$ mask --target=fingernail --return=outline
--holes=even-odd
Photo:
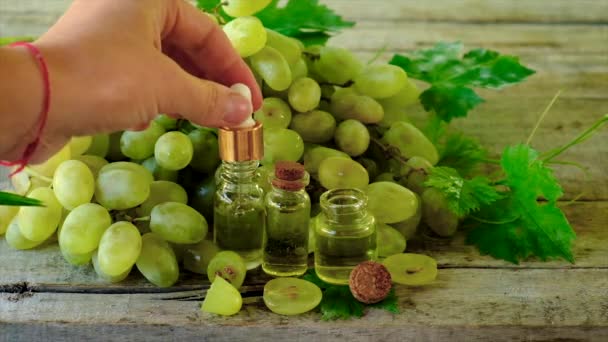
[[[236,124],[240,123],[246,119],[251,115],[252,111],[252,104],[248,99],[236,92],[231,92],[227,101],[223,119],[225,122],[230,123]]]

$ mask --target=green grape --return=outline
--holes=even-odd
[[[367,171],[370,179],[373,179],[377,177],[380,171],[378,165],[374,160],[367,158],[360,158],[357,160]]]
[[[63,148],[46,161],[44,163],[28,166],[37,173],[41,175],[49,178],[53,178],[54,173],[58,166],[65,161],[71,159],[71,149],[69,144],[66,144]]]
[[[263,100],[262,107],[254,113],[254,119],[260,122],[264,125],[264,129],[273,128],[287,128],[292,120],[292,114],[291,109],[287,103],[280,98],[274,97],[268,97]]]
[[[351,156],[358,156],[363,154],[368,149],[370,142],[370,135],[366,126],[357,120],[349,119],[340,123],[336,129],[334,139],[338,148],[344,152]]]
[[[179,170],[185,168],[191,162],[193,155],[193,146],[191,140],[183,133],[175,131],[171,131],[161,136],[155,144],[154,153],[155,158],[158,164],[162,167],[169,170]]]
[[[107,152],[106,159],[110,161],[121,161],[127,159],[122,153],[120,143],[123,132],[119,131],[120,132],[115,132],[110,134],[109,139],[109,147]]]
[[[397,94],[400,90],[406,86],[407,80],[407,74],[402,68],[388,64],[378,64],[376,65],[369,65],[359,74],[353,79],[355,89],[362,94],[378,99],[388,98]]]
[[[273,164],[279,161],[297,161],[302,157],[304,150],[304,142],[298,133],[292,130],[283,128],[264,129],[264,157],[261,164]]]
[[[198,274],[207,274],[207,269],[210,262],[220,250],[220,248],[210,240],[205,239],[198,243],[193,245],[188,245],[184,252],[183,263],[185,269]]]
[[[59,245],[61,250],[71,255],[81,255],[92,252],[98,248],[101,238],[104,233],[112,224],[112,219],[108,211],[100,205],[91,203],[87,203],[77,207],[68,214],[63,223],[59,237]]]
[[[308,75],[308,68],[306,62],[303,58],[299,58],[295,64],[290,64],[290,66],[292,74],[292,79],[295,80],[305,77]]]
[[[289,103],[297,112],[307,112],[312,110],[318,106],[321,98],[321,89],[318,83],[311,78],[304,77],[294,81],[289,89],[288,96]]]
[[[150,227],[151,231],[157,234],[167,241],[180,244],[188,244],[197,243],[204,239],[208,230],[208,225],[204,217],[194,209],[182,203],[174,202],[167,202],[156,205],[151,212]]]
[[[231,17],[238,17],[249,16],[254,14],[264,9],[272,0],[230,0],[229,2],[225,2],[222,6],[223,10]]]
[[[141,237],[142,242],[141,253],[136,261],[136,265],[138,269],[147,280],[159,287],[168,287],[173,285],[178,280],[179,274],[179,268],[175,254],[171,246],[161,238],[153,233],[147,233]]]
[[[97,255],[100,271],[105,274],[111,277],[118,276],[129,270],[134,265],[140,254],[142,245],[142,241],[141,236],[137,228],[132,223],[121,221],[115,223],[105,230],[100,241]]]
[[[60,250],[62,254],[62,255],[66,261],[72,265],[77,266],[83,266],[89,264],[91,261],[93,254],[95,254],[94,251],[88,253],[82,254],[71,254],[62,249]]]
[[[432,258],[425,255],[409,253],[391,255],[382,262],[391,275],[392,281],[399,284],[414,286],[419,286],[428,284],[432,282],[436,279],[438,271],[436,261]]]
[[[216,189],[216,184],[215,180],[213,176],[210,176],[191,187],[190,196],[188,200],[189,204],[192,208],[196,210],[204,216],[207,220],[210,225],[213,218],[214,196]]]
[[[218,139],[216,135],[211,131],[207,129],[197,129],[190,132],[188,135],[193,147],[193,156],[190,162],[190,166],[197,171],[209,174],[213,173],[219,164],[220,163]]]
[[[408,240],[415,236],[422,217],[422,200],[418,194],[416,194],[417,199],[419,204],[415,214],[410,218],[400,222],[392,224],[391,225],[396,229]]]
[[[422,219],[438,236],[447,237],[454,235],[458,227],[459,220],[458,216],[449,209],[446,197],[440,190],[433,188],[427,188],[422,195]]]
[[[107,134],[100,134],[92,136],[92,140],[91,144],[87,150],[85,151],[84,155],[92,155],[104,158],[108,155],[108,153],[110,146],[110,136]]]
[[[380,174],[374,179],[374,182],[392,182],[396,183],[396,181],[393,173],[389,172],[385,172]]]
[[[402,253],[406,248],[406,240],[400,232],[394,228],[386,224],[382,223],[377,223],[376,227],[377,233],[377,242],[378,256],[382,258],[388,257],[395,254]]]
[[[136,207],[141,204],[148,198],[150,191],[150,185],[153,180],[152,175],[144,168],[141,165],[125,162],[107,164],[99,172],[96,184],[95,197],[98,203],[110,210],[123,210]]]
[[[275,31],[270,29],[266,29],[267,33],[267,45],[275,49],[282,54],[285,59],[289,65],[294,65],[300,61],[302,53],[302,49],[297,40],[286,36]],[[304,76],[307,74],[305,72]]]
[[[8,227],[11,222],[16,216],[19,210],[19,206],[0,206],[0,235],[2,235],[7,231]]]
[[[320,49],[320,55],[318,60],[313,63],[316,72],[324,77],[328,82],[338,85],[344,84],[352,80],[356,75],[360,73],[363,68],[363,64],[353,53],[346,49],[331,47],[324,47]]]
[[[331,97],[331,113],[341,120],[354,119],[367,124],[379,123],[384,117],[384,111],[381,105],[376,101],[370,97],[357,94],[352,88],[338,88]]]
[[[393,124],[397,122],[406,122],[410,123],[411,121],[408,115],[404,109],[389,107],[383,105],[384,114],[383,118],[380,122],[376,123],[381,127],[385,128],[389,128]]]
[[[267,39],[267,33],[262,23],[257,17],[245,16],[234,19],[223,26],[223,31],[231,42],[234,48],[242,58],[248,57],[260,51],[266,45]]]
[[[154,120],[157,124],[161,125],[166,131],[175,130],[177,127],[178,123],[178,119],[173,118],[164,114],[159,114]]]
[[[369,182],[369,176],[365,168],[360,164],[350,158],[336,157],[329,157],[322,161],[319,167],[318,173],[318,177],[321,184],[325,189],[348,188],[365,189]]]
[[[392,125],[384,134],[382,141],[387,144],[399,149],[401,156],[407,159],[416,156],[426,158],[433,166],[438,162],[439,156],[436,148],[421,131],[411,124],[404,122],[397,122]]]
[[[138,215],[143,216],[149,216],[156,205],[167,202],[175,202],[185,204],[188,202],[188,196],[183,187],[176,183],[168,181],[155,181],[150,184],[150,195],[140,206],[137,210]]]
[[[281,91],[288,89],[292,82],[292,76],[290,66],[283,56],[275,49],[269,46],[265,46],[262,50],[250,57],[250,62],[254,71],[258,73],[267,84],[274,90]]]
[[[275,169],[273,165],[263,165],[256,170],[256,176],[258,185],[264,190],[264,193],[268,193],[272,188],[272,181],[274,174]]]
[[[24,250],[31,249],[40,245],[45,241],[33,241],[28,239],[22,235],[19,225],[17,217],[15,217],[8,226],[6,231],[5,238],[9,246],[15,249]]]
[[[69,143],[72,158],[83,154],[89,149],[92,144],[93,137],[89,136],[81,136],[79,137],[72,137]]]
[[[155,180],[161,180],[175,182],[178,180],[178,171],[165,169],[158,165],[158,164],[153,156],[143,161],[141,165],[149,171],[153,176]]]
[[[26,197],[37,199],[43,202],[44,207],[22,207],[17,216],[21,234],[28,240],[40,242],[49,238],[56,230],[60,221],[62,213],[62,208],[53,191],[48,188],[36,188]]]
[[[247,271],[245,263],[242,258],[238,253],[231,251],[219,251],[209,262],[207,269],[207,274],[209,281],[213,283],[216,278],[219,277],[223,278],[231,284],[235,288],[238,290],[244,282],[245,276]]]
[[[297,114],[292,119],[290,128],[298,133],[305,142],[318,143],[324,143],[330,141],[334,135],[336,128],[336,120],[330,113],[319,110],[314,110],[310,112]]]
[[[403,221],[410,218],[415,215],[419,205],[417,197],[413,192],[398,184],[391,182],[378,182],[370,184],[367,188],[366,193],[368,197],[368,209],[374,216],[378,222],[385,223],[395,223]]]
[[[69,210],[71,210],[82,204],[90,202],[95,191],[95,181],[94,176],[89,167],[83,162],[76,160],[68,160],[59,165],[53,177],[53,187],[56,198],[62,206]]]
[[[242,306],[242,295],[232,285],[221,277],[216,277],[210,288],[207,292],[201,307],[201,310],[205,312],[218,314],[227,316],[237,314],[240,310]]]
[[[382,99],[378,101],[383,107],[387,108],[398,108],[402,109],[414,104],[417,103],[421,92],[416,85],[411,79],[407,78],[404,86],[394,95],[390,97]]]
[[[88,167],[92,174],[95,179],[99,172],[104,166],[108,164],[108,161],[105,159],[96,155],[90,155],[84,154],[86,155],[81,155],[74,158],[74,159],[84,163]]]
[[[425,188],[424,184],[432,168],[431,163],[422,157],[415,156],[411,157],[401,169],[400,172],[402,176],[401,184],[405,186],[416,193],[420,195],[424,192]]]
[[[122,154],[134,160],[142,160],[154,155],[155,145],[156,141],[165,133],[164,127],[153,120],[146,129],[141,131],[124,131],[120,139],[120,146]]]
[[[272,312],[283,315],[295,315],[307,312],[315,308],[320,302],[322,298],[322,293],[320,288],[316,285],[306,280],[295,278],[278,278],[268,281],[264,287],[263,299],[265,304]]]
[[[322,146],[314,146],[306,150],[303,158],[304,162],[304,166],[307,172],[312,175],[317,175],[318,173],[319,167],[324,160],[331,157],[335,157],[350,158],[346,153],[337,150]]]
[[[98,259],[97,253],[93,253],[92,258],[92,263],[95,271],[98,276],[98,277],[107,282],[113,283],[117,283],[127,278],[131,271],[132,267],[130,267],[124,272],[116,276],[112,276],[108,275],[101,271],[99,264]]]

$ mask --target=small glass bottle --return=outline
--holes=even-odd
[[[294,162],[277,162],[275,166],[275,175],[272,181],[272,189],[265,197],[266,213],[266,239],[262,267],[265,273],[275,276],[299,276],[305,273],[308,267],[308,253],[309,225],[311,206],[310,199],[304,188],[309,184],[309,176],[302,165]]]
[[[317,221],[315,235],[316,242],[315,254],[315,270],[319,278],[326,282],[334,284],[348,284],[350,273],[355,266],[364,261],[375,260],[377,256],[375,219],[367,210],[367,197],[361,190],[353,189],[334,189],[326,192],[321,196],[320,201],[322,212]]]
[[[219,175],[220,180],[214,198],[214,241],[221,250],[229,250],[238,252],[243,258],[249,270],[260,265],[262,260],[265,223],[264,192],[255,180],[255,172],[263,155],[262,124],[256,122],[256,126],[232,129],[219,129],[220,157],[223,161]]]

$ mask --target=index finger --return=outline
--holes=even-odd
[[[188,57],[188,63],[201,71],[209,79],[228,86],[238,83],[243,83],[251,89],[254,109],[258,109],[262,103],[262,94],[258,84],[252,72],[233,47],[231,43],[220,27],[213,20],[190,4],[184,1],[174,1],[175,7],[170,9],[167,20],[163,29],[162,39],[171,44],[173,49],[177,49],[180,56]]]

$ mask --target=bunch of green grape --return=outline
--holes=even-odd
[[[75,138],[44,164],[32,165],[12,179],[16,192],[44,201],[45,207],[20,209],[0,207],[0,230],[12,248],[31,249],[46,242],[57,242],[64,257],[69,263],[80,266],[92,264],[99,277],[111,283],[127,278],[134,266],[153,284],[164,287],[174,285],[181,269],[207,275],[212,284],[202,310],[227,315],[239,312],[242,302],[239,291],[247,270],[237,254],[221,250],[207,238],[208,226],[213,221],[213,200],[220,164],[216,130],[160,114],[146,129]],[[358,188],[367,192],[369,209],[378,223],[379,257],[386,258],[402,253],[422,222],[441,236],[451,236],[455,231],[460,220],[448,210],[446,200],[440,192],[423,185],[429,170],[439,161],[437,149],[409,119],[407,109],[418,104],[419,90],[402,69],[392,65],[365,63],[347,49],[329,46],[305,46],[299,41],[266,28],[253,14],[265,7],[271,0],[233,0],[223,6],[226,13],[236,18],[223,25],[223,29],[235,48],[252,69],[264,96],[263,105],[253,116],[264,125],[264,158],[257,173],[258,182],[266,190],[270,189],[270,176],[277,161],[301,161],[313,179],[309,194],[314,201],[325,190],[337,188]],[[314,308],[320,299],[320,292],[306,284],[286,280],[270,284],[264,299],[273,311],[286,314],[300,313]],[[285,288],[301,289],[302,305],[284,308],[290,297],[281,298]],[[432,269],[428,281],[434,279],[432,262],[408,257],[408,270]],[[400,258],[388,258],[387,263],[399,269]],[[314,238],[315,218],[309,225]],[[315,240],[311,238],[309,251],[313,252]]]

